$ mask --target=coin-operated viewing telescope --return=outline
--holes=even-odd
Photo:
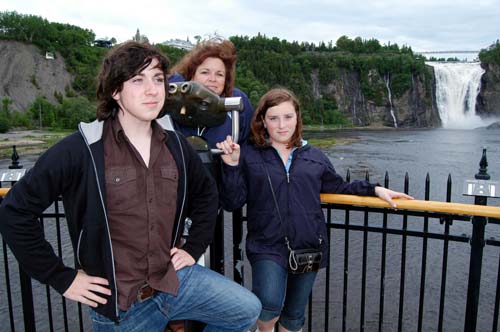
[[[164,109],[167,115],[178,124],[184,127],[214,127],[224,124],[229,115],[231,119],[231,132],[226,135],[231,135],[234,142],[239,142],[239,122],[240,116],[239,112],[243,110],[243,102],[241,97],[220,97],[211,90],[196,82],[185,82],[169,83],[168,95]],[[224,152],[219,149],[211,149],[205,139],[200,136],[188,136],[187,140],[199,155],[204,165],[220,184],[220,168],[218,158],[213,158],[214,155],[219,155]],[[223,273],[224,267],[223,259],[224,255],[224,233],[223,224],[224,215],[223,210],[219,208],[213,242],[210,246],[210,268]],[[192,331],[203,330],[198,322],[187,322],[186,327]],[[182,236],[189,236],[189,222],[187,222]]]
[[[220,125],[224,123],[228,112],[231,112],[232,128],[232,133],[230,133],[234,141],[237,142],[239,137],[239,112],[243,109],[243,105],[241,97],[220,97],[211,90],[196,82],[185,82],[169,83],[169,95],[166,101],[166,113],[170,115],[173,120],[180,125],[187,127],[212,127]],[[194,145],[195,149],[202,150],[201,142],[196,143],[194,138],[189,138],[190,142]],[[212,149],[212,153],[219,154],[223,151],[216,149]],[[206,146],[206,143],[199,137],[197,138],[201,139]]]

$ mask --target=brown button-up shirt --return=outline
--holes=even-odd
[[[127,310],[137,298],[138,289],[146,282],[154,289],[177,295],[178,281],[175,270],[171,262],[170,249],[175,221],[178,179],[178,169],[171,153],[165,143],[167,135],[155,122],[151,123],[153,131],[151,142],[149,168],[145,163],[139,153],[128,139],[118,119],[105,120],[103,132],[107,212],[113,251],[118,294],[118,302],[120,310]]]

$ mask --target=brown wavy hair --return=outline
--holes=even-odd
[[[169,59],[153,46],[147,43],[141,43],[133,41],[128,41],[112,49],[104,58],[98,78],[98,85],[96,94],[97,100],[97,119],[102,121],[111,117],[115,117],[119,107],[113,96],[116,92],[121,92],[123,88],[123,83],[138,74],[150,65],[154,58],[159,62],[157,66],[164,74],[165,83],[168,72],[170,63]]]
[[[235,67],[237,58],[234,44],[230,40],[212,39],[201,43],[188,53],[173,67],[172,71],[181,74],[186,80],[191,81],[195,74],[197,68],[209,57],[218,58],[222,60],[225,66],[226,72],[225,82],[223,94],[228,97],[232,97],[235,78]]]
[[[264,120],[267,110],[284,102],[291,102],[295,110],[297,117],[297,122],[294,134],[292,136],[287,146],[289,148],[302,146],[302,121],[300,109],[300,104],[297,98],[290,90],[283,88],[274,88],[262,96],[254,113],[251,125],[251,132],[252,130],[251,140],[258,146],[265,147],[270,146],[269,139],[268,141],[269,135],[266,128],[264,126]]]

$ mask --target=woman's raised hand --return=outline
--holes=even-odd
[[[397,198],[408,199],[413,200],[414,198],[404,193],[394,191],[380,186],[376,186],[375,189],[375,195],[384,200],[390,204],[392,208],[396,208],[397,206],[395,202],[394,203],[393,198]]]
[[[240,147],[237,143],[233,142],[232,138],[231,136],[227,136],[226,140],[223,141],[216,144],[217,148],[223,151],[224,153],[221,157],[224,162],[225,163],[231,166],[237,166],[239,162],[240,152]]]

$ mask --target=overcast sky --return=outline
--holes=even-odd
[[[260,32],[268,37],[276,37],[290,41],[326,42],[335,41],[343,34],[351,38],[378,39],[382,44],[393,43],[410,46],[414,51],[477,50],[488,46],[500,38],[500,0],[476,0],[472,1],[454,0],[308,0],[298,1],[246,0],[240,1],[218,0],[149,0],[143,1],[121,0],[77,0],[0,0],[0,10],[40,16],[52,22],[68,23],[92,30],[97,38],[114,37],[120,42],[130,39],[138,29],[152,42],[157,43],[176,38],[194,40],[194,36],[199,35],[203,37],[216,33],[226,38],[234,35],[253,36]]]

